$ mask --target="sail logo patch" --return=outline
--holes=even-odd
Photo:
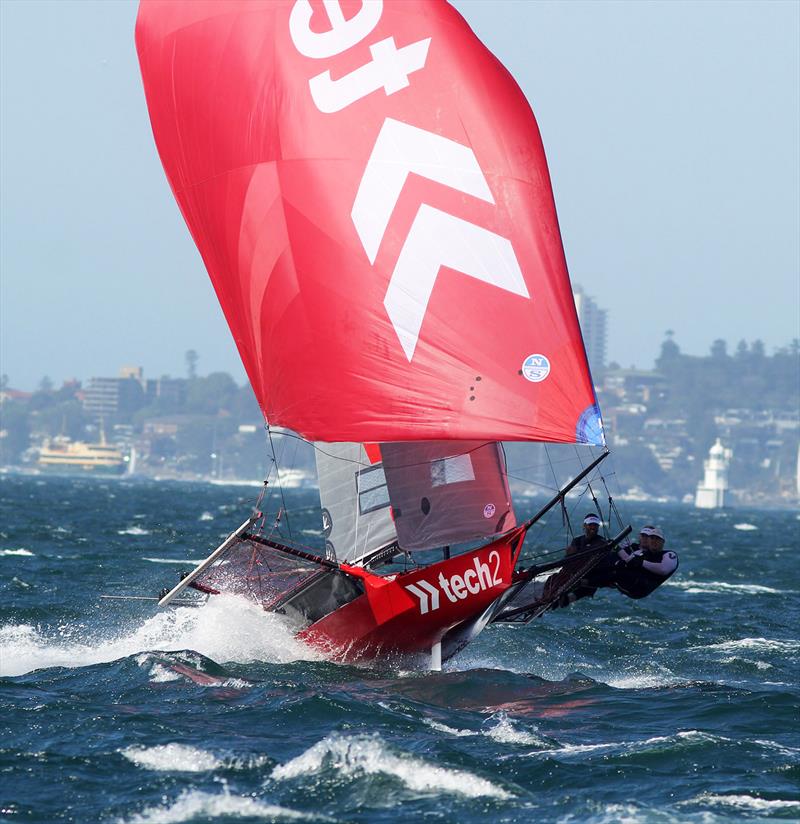
[[[477,557],[473,559],[473,566],[468,568],[463,574],[454,574],[448,577],[442,572],[437,578],[438,586],[424,579],[419,579],[416,583],[405,585],[405,589],[418,599],[420,614],[424,615],[440,608],[440,597],[442,593],[452,603],[466,599],[470,594],[474,595],[502,584],[503,580],[500,574],[500,556],[497,550],[491,550],[488,559],[489,563],[483,562]]]
[[[541,354],[531,354],[523,362],[521,371],[523,376],[530,382],[540,382],[546,379],[550,372],[551,366],[548,358]]]
[[[492,503],[487,503],[483,510],[483,517],[487,519],[493,517],[496,511],[496,506]]]

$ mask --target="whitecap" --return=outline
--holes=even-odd
[[[733,524],[733,528],[740,531],[754,531],[759,529],[758,526],[748,523],[745,522],[741,523]]]
[[[145,557],[141,559],[148,562],[163,564],[191,565],[195,566],[201,563],[203,559],[177,559],[161,558]]]
[[[122,755],[130,761],[139,766],[156,771],[200,772],[212,770],[222,765],[222,761],[211,753],[201,749],[187,745],[175,743],[150,747],[129,747],[121,751]]]
[[[148,808],[128,819],[118,819],[123,824],[176,824],[198,820],[212,820],[218,818],[243,818],[277,820],[325,820],[323,816],[309,814],[266,803],[250,796],[232,796],[226,788],[221,795],[198,790],[184,790],[175,801]]]
[[[601,742],[593,744],[563,744],[555,748],[536,751],[526,754],[533,757],[541,758],[570,759],[574,756],[581,756],[588,753],[638,753],[661,749],[678,745],[692,745],[700,743],[729,741],[730,739],[713,735],[697,730],[679,731],[673,736],[657,736],[641,740],[610,742]]]
[[[716,593],[739,592],[747,594],[793,594],[792,590],[779,590],[774,588],[756,584],[733,584],[725,582],[711,581],[680,580],[674,581],[670,580],[665,582],[664,586],[679,588],[684,590],[691,594],[700,593]]]
[[[755,743],[768,749],[771,749],[776,751],[783,755],[792,757],[800,754],[800,748],[787,746],[771,740],[755,739],[753,743]]]
[[[191,649],[220,663],[262,661],[281,663],[298,660],[320,660],[323,656],[295,638],[291,628],[282,616],[268,612],[243,598],[222,595],[211,598],[201,606],[171,608],[157,613],[132,631],[113,633],[101,631],[87,638],[86,627],[61,626],[49,634],[29,624],[13,624],[0,627],[0,676],[15,676],[37,669],[56,666],[75,667],[107,662],[150,650]]]
[[[181,680],[182,676],[175,671],[170,669],[159,662],[155,661],[150,671],[150,683],[165,683],[173,681]],[[149,663],[149,656],[145,655],[141,655],[136,658],[137,662],[141,667]]]
[[[479,734],[475,731],[467,729],[458,729],[439,722],[432,719],[425,718],[423,721],[434,730],[448,734],[457,737],[466,737]]]
[[[345,737],[339,734],[331,734],[295,758],[272,769],[272,779],[284,780],[307,776],[328,769],[335,769],[338,775],[348,776],[384,774],[395,778],[413,791],[434,793],[441,792],[473,797],[487,796],[503,799],[509,798],[511,794],[487,780],[465,771],[436,766],[414,757],[395,754],[377,734]]]
[[[214,520],[214,516],[211,512],[205,511],[199,516],[199,521],[207,521]]]
[[[792,810],[800,812],[800,800],[768,799],[742,794],[731,794],[723,795],[712,793],[703,793],[694,798],[683,802],[680,805],[709,804],[743,810],[747,810],[767,812],[775,812],[781,810]]]
[[[32,557],[36,554],[24,548],[17,548],[15,549],[6,549],[0,550],[0,557],[5,556],[21,556]]]
[[[218,755],[203,749],[180,743],[171,743],[152,747],[132,746],[120,751],[123,756],[138,766],[155,771],[190,772],[204,772],[219,769],[233,770],[251,769],[261,767],[270,762],[269,757],[252,755],[240,756],[230,754]]]
[[[512,721],[505,712],[499,712],[494,718],[498,722],[493,726],[481,732],[498,743],[521,745],[531,745],[548,746],[547,742],[538,736],[531,732],[517,729]]]
[[[792,639],[783,640],[760,638],[742,638],[704,646],[695,647],[692,649],[718,650],[723,651],[746,650],[790,652],[794,652],[800,650],[800,641]]]
[[[619,675],[613,675],[602,678],[598,676],[597,680],[614,688],[621,689],[649,689],[666,686],[670,686],[680,683],[681,679],[671,673],[659,673],[637,672],[638,673]]]
[[[135,525],[121,530],[117,530],[117,534],[122,535],[129,535],[138,536],[149,535],[150,531]]]

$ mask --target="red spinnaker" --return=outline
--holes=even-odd
[[[602,429],[573,302],[543,147],[531,108],[511,76],[444,0],[289,1],[279,0],[142,0],[136,27],[136,42],[155,139],[169,182],[211,277],[262,410],[271,424],[287,426],[312,440],[360,442],[441,439],[524,440],[603,443]]]

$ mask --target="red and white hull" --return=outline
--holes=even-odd
[[[343,571],[364,581],[365,593],[305,628],[297,636],[340,661],[368,660],[373,658],[436,652],[439,645],[451,638],[450,651],[445,644],[442,657],[447,658],[479,632],[492,616],[491,607],[506,594],[514,582],[514,569],[524,538],[524,529],[520,528],[485,546],[429,566],[404,573],[382,577],[359,567],[342,566]]]

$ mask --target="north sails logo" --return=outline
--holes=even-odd
[[[476,594],[502,584],[503,580],[499,573],[500,569],[500,556],[497,550],[492,550],[488,556],[489,563],[481,562],[479,558],[474,558],[472,567],[467,569],[463,574],[454,574],[448,577],[441,572],[438,577],[438,587],[424,579],[419,579],[416,583],[404,585],[406,589],[418,599],[421,615],[437,610],[440,605],[440,591],[453,603],[467,598],[469,594]],[[493,571],[490,564],[494,566]]]

